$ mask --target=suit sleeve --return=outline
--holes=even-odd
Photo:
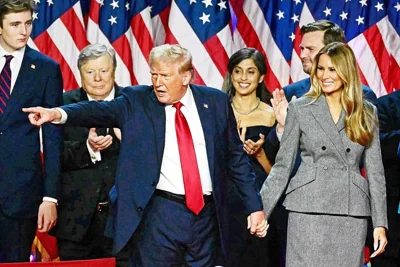
[[[379,139],[379,131],[378,127],[375,127],[373,139],[370,145],[365,149],[364,158],[364,166],[369,184],[370,198],[373,227],[377,227],[379,226],[388,228],[387,215],[386,188],[383,165],[382,160],[381,151]]]
[[[397,156],[399,146],[400,138],[400,128],[396,127],[396,119],[397,119],[397,123],[400,123],[400,119],[398,118],[395,119],[394,117],[396,114],[396,108],[392,108],[390,101],[383,101],[384,97],[383,100],[379,99],[376,105],[378,113],[379,120],[380,134],[380,139],[382,147],[382,154],[384,162],[389,161],[397,160],[398,154]]]
[[[227,131],[228,149],[228,161],[227,166],[228,170],[228,174],[233,180],[234,185],[237,187],[239,196],[242,200],[246,209],[244,213],[248,215],[256,211],[260,211],[263,209],[260,195],[256,187],[255,180],[255,174],[249,162],[247,155],[244,151],[242,142],[240,140],[235,119],[232,108],[227,97],[226,98],[226,104],[228,115]]]
[[[42,126],[43,145],[44,163],[44,196],[57,199],[60,181],[61,162],[61,158],[63,139],[63,127],[59,125],[49,123]],[[56,107],[62,105],[62,101],[63,85],[61,72],[59,64],[58,66],[57,64],[48,76],[45,86],[43,98],[43,107],[48,108]]]
[[[290,101],[288,108],[287,119],[286,117],[285,128],[280,145],[280,148],[277,154],[275,162],[268,177],[265,182],[261,190],[261,194],[263,202],[264,211],[268,217],[270,216],[276,204],[280,198],[289,180],[290,175],[294,166],[298,152],[301,133],[299,123],[297,117],[297,113],[296,106]]]

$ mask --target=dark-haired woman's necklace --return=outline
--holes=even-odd
[[[243,115],[248,115],[255,111],[259,106],[261,102],[259,98],[257,97],[258,102],[256,106],[254,108],[247,112],[239,112],[238,110],[233,103],[232,101],[232,106],[233,108],[238,114]]]

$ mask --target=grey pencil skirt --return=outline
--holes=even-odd
[[[313,214],[293,212],[289,212],[289,216],[287,238],[287,244],[286,267],[349,267],[363,267],[363,259],[364,247],[367,231],[367,217],[356,217],[335,215],[319,214]]]

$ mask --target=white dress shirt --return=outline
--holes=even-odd
[[[25,47],[15,51],[11,54],[7,52],[0,46],[0,71],[3,69],[6,62],[6,58],[3,56],[7,55],[11,55],[14,57],[13,58],[10,63],[11,75],[11,83],[10,94],[11,94],[20,70],[25,50]]]
[[[177,194],[185,195],[185,192],[183,178],[176,134],[175,125],[175,117],[176,109],[171,105],[165,105],[166,119],[165,145],[161,168],[160,179],[156,188],[162,190]],[[183,105],[181,110],[188,123],[194,144],[195,152],[198,166],[200,174],[203,193],[208,195],[212,193],[212,186],[207,155],[206,146],[203,130],[192,92],[190,88],[188,88],[187,92],[180,101]]]

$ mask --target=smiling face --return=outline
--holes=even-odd
[[[322,89],[323,92],[328,95],[340,94],[343,89],[343,81],[337,73],[335,68],[332,63],[330,56],[326,54],[322,54],[319,59],[316,72],[316,76],[318,83]]]
[[[0,44],[5,51],[9,53],[13,53],[15,51],[25,47],[32,31],[32,14],[30,10],[14,13],[13,12],[5,15],[0,28]]]
[[[115,77],[115,73],[112,59],[107,53],[97,58],[89,60],[80,68],[82,86],[89,96],[97,100],[104,100],[110,93],[114,85]]]
[[[324,42],[324,38],[325,32],[323,31],[313,31],[315,32],[311,32],[305,33],[302,37],[302,39],[300,45],[300,57],[302,62],[303,70],[305,73],[310,74],[312,65],[313,62],[315,57],[321,49],[325,46],[323,40]]]
[[[231,76],[232,83],[235,89],[236,94],[243,95],[248,95],[252,94],[256,95],[256,91],[258,84],[262,82],[264,78],[264,75],[260,75],[260,73],[257,67],[254,63],[253,59],[250,58],[243,60],[238,64],[234,67]]]
[[[173,104],[181,100],[185,94],[187,90],[189,83],[191,79],[191,75],[190,71],[185,71],[180,74],[180,66],[179,61],[171,62],[164,60],[160,59],[152,62],[150,68],[152,82],[157,99],[162,103],[167,104]]]

